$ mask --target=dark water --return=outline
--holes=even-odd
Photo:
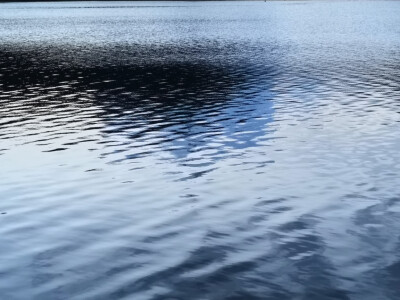
[[[84,2],[0,4],[0,300],[29,299],[158,299],[162,300],[349,299],[372,300],[400,299],[400,1],[367,2]]]

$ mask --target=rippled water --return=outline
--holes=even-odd
[[[296,2],[80,2],[0,4],[0,299],[158,299],[162,300],[349,299],[372,300],[399,299],[400,273],[400,2]]]

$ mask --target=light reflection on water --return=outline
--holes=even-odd
[[[399,226],[400,88],[399,48],[400,2],[236,2],[232,3],[134,2],[5,3],[0,5],[0,214],[0,299],[396,299],[400,283]]]

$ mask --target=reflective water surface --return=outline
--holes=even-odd
[[[400,1],[345,2],[100,2],[0,3],[0,299],[136,299],[184,300],[323,299],[399,299],[400,278]]]

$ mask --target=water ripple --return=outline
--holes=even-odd
[[[399,229],[400,113],[399,23],[400,5],[396,1],[371,2],[327,2],[143,3],[131,5],[119,3],[2,3],[0,13],[0,226],[0,299],[6,299],[299,299],[397,299],[400,280]]]

